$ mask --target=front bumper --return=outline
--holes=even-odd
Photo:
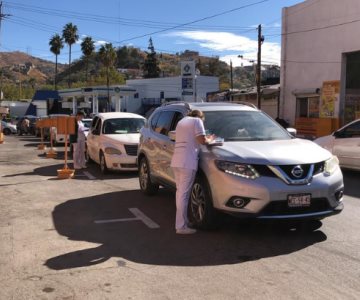
[[[344,206],[342,202],[342,197],[339,197],[339,192],[343,191],[343,179],[340,167],[332,176],[326,176],[322,173],[315,175],[310,183],[305,185],[289,185],[276,176],[272,177],[262,176],[254,180],[239,177],[219,171],[214,165],[214,169],[207,171],[208,178],[214,205],[215,208],[229,214],[239,217],[246,217],[262,219],[281,219],[285,220],[292,219],[321,219],[341,212]],[[307,207],[288,207],[288,195],[311,194],[311,205]],[[246,206],[239,208],[229,206],[229,201],[234,198],[246,199]]]
[[[130,156],[126,154],[120,155],[113,155],[105,154],[106,164],[107,164],[107,168],[111,170],[126,171],[136,171],[138,170],[137,161],[137,156]]]

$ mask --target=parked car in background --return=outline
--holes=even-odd
[[[110,112],[108,113],[100,113],[93,118],[87,138],[86,147],[86,155],[87,161],[94,161],[99,164],[102,173],[106,173],[110,170],[127,171],[137,171],[137,165],[136,161],[137,157],[137,152],[140,134],[140,130],[143,126],[145,122],[145,118],[137,114],[121,112]]]
[[[236,216],[272,220],[287,220],[303,225],[310,225],[309,220],[318,220],[341,212],[343,208],[342,202],[344,185],[342,173],[339,167],[337,158],[329,152],[311,141],[296,138],[263,112],[255,108],[246,105],[226,103],[175,103],[158,107],[150,117],[141,131],[138,155],[140,189],[147,195],[156,193],[160,185],[174,189],[176,185],[170,164],[174,149],[176,124],[193,109],[201,110],[206,115],[204,124],[206,131],[224,139],[223,145],[201,146],[198,172],[190,194],[189,211],[189,218],[194,225],[201,228],[207,228],[213,226],[220,211]]]
[[[334,155],[338,157],[341,167],[356,170],[360,170],[360,119],[358,119],[344,126],[330,135],[318,138],[314,142],[328,150]]]
[[[89,130],[91,126],[92,120],[91,118],[84,118],[82,121],[84,125],[87,130],[85,131],[85,135],[87,138],[89,131]]]
[[[16,134],[17,132],[17,126],[13,124],[3,121],[1,121],[1,129],[4,135]]]

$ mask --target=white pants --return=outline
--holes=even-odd
[[[73,159],[74,169],[80,169],[86,167],[85,154],[85,141],[83,140],[81,140],[76,143],[73,143]]]
[[[176,184],[176,216],[175,229],[182,229],[187,227],[188,221],[187,214],[190,195],[191,189],[193,185],[195,178],[196,174],[196,170],[181,168],[173,168]]]

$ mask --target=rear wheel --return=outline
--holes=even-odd
[[[209,186],[207,180],[202,176],[197,176],[194,183],[191,191],[189,207],[189,219],[192,224],[196,227],[204,229],[210,229],[216,227],[218,219],[217,213],[213,206],[211,194]]]
[[[140,160],[139,169],[139,182],[140,188],[144,194],[148,195],[152,195],[156,194],[159,188],[159,185],[152,182],[151,180],[150,171],[147,159],[143,156]]]
[[[100,169],[103,175],[104,174],[108,174],[109,172],[109,170],[108,170],[105,158],[104,153],[101,151],[99,155],[100,165]]]

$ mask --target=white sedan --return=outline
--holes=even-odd
[[[331,135],[326,136],[318,138],[314,142],[318,144],[324,148],[328,150],[338,157],[341,167],[356,170],[360,170],[360,119],[357,119],[336,131]]]
[[[140,129],[145,125],[145,118],[137,114],[121,112],[110,112],[108,113],[100,113],[93,118],[86,142],[86,155],[87,161],[94,161],[100,165],[102,173],[106,173],[110,170],[129,171],[137,171],[137,152],[140,135]]]

